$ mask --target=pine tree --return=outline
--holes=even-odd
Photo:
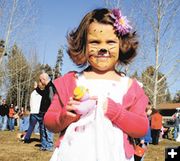
[[[63,61],[63,48],[60,48],[58,52],[56,63],[54,70],[54,79],[60,76],[61,76]]]

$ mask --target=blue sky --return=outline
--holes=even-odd
[[[58,50],[61,46],[66,44],[66,36],[67,32],[73,29],[78,26],[81,20],[87,12],[88,12],[96,8],[106,7],[103,0],[38,0],[39,8],[38,33],[38,37],[36,43],[37,50],[39,57],[39,61],[42,63],[49,64],[52,68],[55,64]],[[62,73],[63,74],[75,68],[72,63],[69,59],[65,52],[63,64]],[[132,0],[125,0],[122,8],[123,14],[129,16],[131,11],[135,6],[130,4]],[[138,18],[138,12],[137,15],[133,21],[133,25],[140,24],[139,29],[147,32],[147,26],[142,22],[137,22],[142,20]],[[180,89],[178,80],[170,89],[173,94],[179,89]],[[155,58],[150,58],[152,56],[150,53],[149,61],[151,65]],[[145,42],[149,43],[149,36],[146,36]],[[138,70],[142,71],[144,67],[143,67],[138,63],[135,64],[142,67]],[[163,73],[165,73],[167,68],[163,68]],[[176,44],[177,51],[179,48]],[[167,80],[170,82],[172,78]]]
[[[94,8],[104,7],[105,5],[103,1],[104,0],[50,0],[40,0],[39,5],[40,3],[40,24],[37,43],[38,52],[40,56],[40,61],[46,63],[54,67],[56,59],[58,50],[59,49],[61,45],[65,45],[66,43],[66,36],[67,32],[78,26],[80,22],[84,15],[91,10],[96,9]],[[66,54],[65,53],[64,60],[63,71],[61,72],[65,73],[70,70],[74,68],[68,58]]]

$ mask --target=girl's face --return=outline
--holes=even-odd
[[[116,35],[113,26],[108,24],[103,24],[95,22],[94,22],[90,24],[87,35],[86,52],[87,59],[91,66],[93,70],[104,72],[108,71],[113,70],[115,65],[118,61],[119,53],[119,47],[120,41]]]

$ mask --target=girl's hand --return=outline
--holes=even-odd
[[[75,113],[75,109],[76,109],[75,105],[79,105],[81,103],[79,101],[75,100],[71,97],[70,97],[69,101],[66,107],[66,111],[67,111],[65,120],[66,119],[68,119],[72,121],[70,122],[74,122],[78,120],[79,120],[80,116],[79,114]]]
[[[66,107],[67,112],[72,113],[72,117],[74,113],[75,115],[75,111],[76,107],[75,106],[80,104],[80,101],[74,100],[71,96],[69,100],[69,101]]]
[[[79,105],[75,105],[75,108],[76,106],[75,112],[82,115],[85,115],[90,112],[94,110],[95,108],[97,103],[97,99],[95,97],[91,97],[86,100],[82,101],[81,102]]]
[[[61,124],[60,131],[62,131],[73,122],[75,122],[79,120],[80,116],[80,115],[75,113],[74,111],[75,107],[74,106],[75,104],[79,104],[81,102],[77,101],[76,101],[71,98],[70,99],[67,105],[66,106],[66,113],[62,116],[59,118],[60,124]]]

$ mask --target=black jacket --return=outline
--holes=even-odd
[[[38,93],[42,96],[40,108],[40,113],[44,113],[47,112],[48,109],[50,105],[54,94],[56,90],[55,91],[55,87],[52,81],[50,81],[46,86],[44,90],[42,90],[38,88],[36,88],[37,93]]]
[[[2,105],[4,104],[2,104],[0,107],[0,115],[3,116],[7,115],[8,117],[9,113],[9,108],[7,104]]]

